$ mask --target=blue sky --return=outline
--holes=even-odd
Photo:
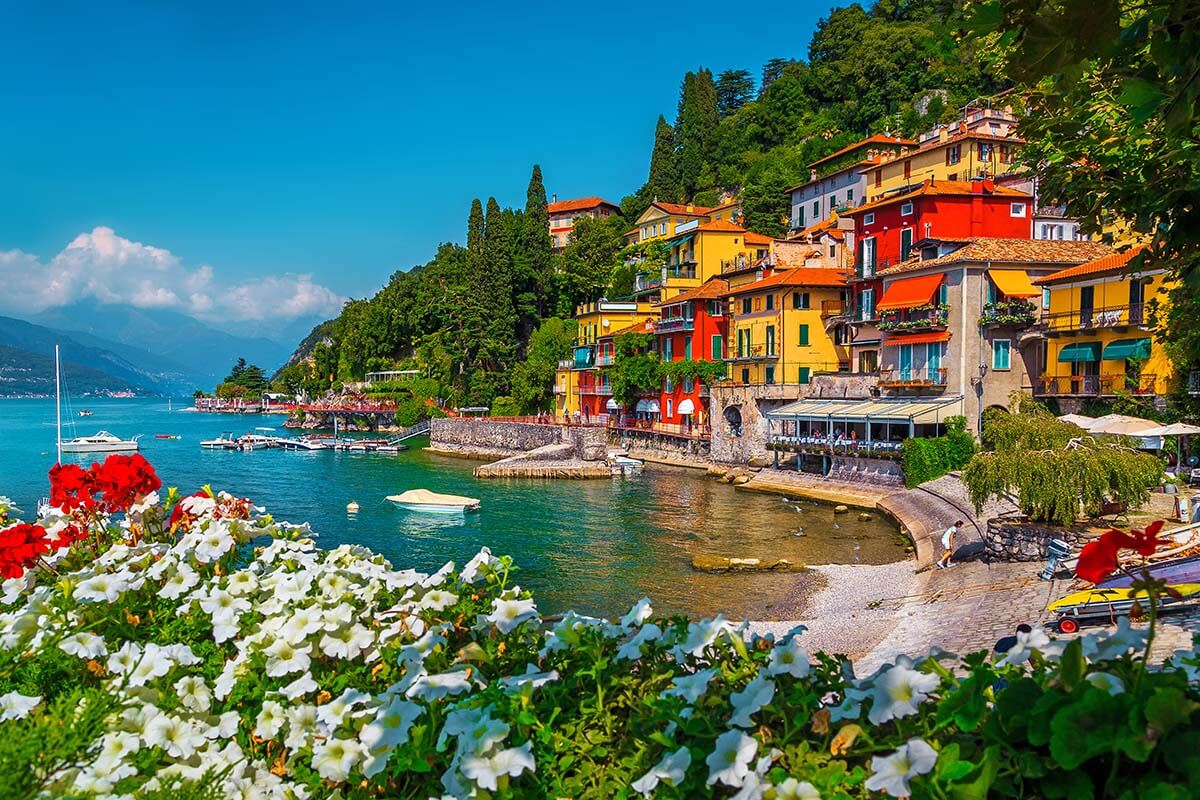
[[[76,255],[98,276],[113,252],[94,245],[105,236],[118,241],[124,265],[161,263],[161,252],[146,256],[147,245],[167,251],[173,269],[214,296],[233,286],[274,287],[301,274],[338,296],[371,294],[394,269],[424,262],[441,240],[461,239],[470,198],[494,193],[503,205],[521,204],[531,164],[541,163],[549,191],[564,197],[598,194],[617,201],[644,181],[656,115],[674,116],[679,80],[694,67],[759,69],[768,57],[804,57],[813,27],[833,3],[801,3],[748,14],[737,4],[700,2],[676,7],[648,4],[345,4],[181,3],[172,7],[149,2],[60,5],[52,13],[36,3],[6,10],[0,61],[0,98],[7,115],[0,136],[0,269],[51,270],[67,243],[87,234]]]

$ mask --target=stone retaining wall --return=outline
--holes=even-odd
[[[524,452],[548,445],[560,443],[564,440],[559,426],[530,423],[492,421],[485,419],[440,418],[430,420],[430,444],[435,447],[445,447],[451,449],[468,449],[494,451]]]
[[[1081,531],[1032,523],[1022,517],[995,517],[988,522],[984,539],[986,557],[990,560],[1014,562],[1042,561],[1048,558],[1048,545],[1051,540],[1058,539],[1077,548],[1091,539]]]

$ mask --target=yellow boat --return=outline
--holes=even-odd
[[[1139,601],[1144,609],[1147,593],[1143,590],[1135,591],[1128,587],[1110,588],[1097,588],[1071,593],[1051,603],[1047,609],[1057,615],[1056,628],[1063,633],[1073,633],[1079,629],[1080,625],[1089,622],[1114,622],[1116,617],[1128,614],[1135,601]],[[1160,610],[1167,611],[1200,603],[1200,583],[1182,583],[1169,587],[1182,596],[1178,598],[1168,596],[1161,599]]]

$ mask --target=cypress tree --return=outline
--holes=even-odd
[[[481,201],[477,198],[472,201],[468,220],[465,285],[467,289],[466,301],[462,310],[463,330],[463,341],[468,368],[476,367],[486,337],[485,306],[487,296],[486,283],[485,221]]]
[[[527,191],[517,286],[523,340],[527,338],[538,320],[543,318],[552,298],[552,247],[549,232],[549,219],[546,195],[540,166],[534,164]]]
[[[684,199],[690,198],[699,188],[700,178],[712,161],[716,148],[718,123],[720,119],[717,107],[717,93],[710,70],[701,69],[694,73],[688,72],[682,85],[678,117],[675,130],[679,161],[680,183],[680,193]]]
[[[655,198],[666,201],[674,200],[679,186],[679,178],[674,145],[674,131],[661,114],[656,127],[654,146],[651,159],[647,188],[651,200]]]
[[[485,269],[485,220],[481,201],[477,198],[472,201],[469,214],[467,236],[467,252],[468,280],[477,286],[481,276]]]
[[[485,255],[485,267],[480,284],[482,288],[481,297],[486,306],[487,346],[488,357],[494,362],[505,362],[511,358],[515,350],[516,324],[516,313],[511,299],[513,291],[513,245],[510,215],[505,215],[494,197],[489,197],[486,210],[484,251]]]

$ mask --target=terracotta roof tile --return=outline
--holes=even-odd
[[[614,338],[617,336],[628,333],[654,333],[654,318],[647,317],[628,326],[597,337],[597,339],[603,339]]]
[[[988,237],[971,237],[963,246],[944,256],[923,261],[918,256],[878,272],[878,276],[886,276],[964,262],[985,262],[1039,264],[1078,264],[1104,256],[1112,252],[1108,246],[1098,242],[1062,240],[1035,240]]]
[[[656,304],[659,307],[676,304],[693,300],[705,300],[722,298],[728,294],[729,286],[727,281],[715,277],[708,280],[700,286],[696,287]]]
[[[599,197],[587,197],[585,198],[573,199],[554,202],[548,204],[548,213],[552,214],[573,211],[580,211],[592,209],[604,205],[619,209],[620,207],[616,204]]]
[[[1123,271],[1131,260],[1146,250],[1146,245],[1137,245],[1123,252],[1111,253],[1087,262],[1061,270],[1033,281],[1036,285],[1049,285],[1064,282],[1076,278],[1087,276],[1093,276],[1108,273],[1119,273]]]
[[[950,145],[970,140],[1005,143],[1020,146],[1025,143],[1023,139],[1013,136],[1006,137],[977,131],[961,131],[951,135],[945,140],[934,139],[903,156],[897,156],[886,163],[900,163],[915,156]]]
[[[845,216],[856,216],[866,211],[871,211],[885,206],[923,196],[969,196],[977,193],[973,191],[973,181],[926,180],[917,188],[905,193],[887,196],[842,212]],[[1006,197],[1024,199],[1033,199],[1029,193],[1007,187],[994,184],[990,190],[985,187],[982,196],[989,197]]]
[[[860,141],[842,148],[829,155],[808,164],[809,169],[861,148],[865,148],[872,144],[888,144],[900,146],[915,146],[919,143],[915,141],[880,134],[876,134]]]
[[[835,217],[830,217],[823,221],[808,227],[788,236],[786,240],[791,241],[806,239],[810,236],[817,238],[824,235],[828,235],[838,241],[842,241],[845,236],[845,232],[836,227],[837,221]]]
[[[847,285],[849,272],[842,270],[814,268],[795,268],[774,273],[769,277],[731,289],[728,293],[731,296],[766,289],[777,286],[843,287]]]
[[[670,214],[685,216],[703,217],[715,209],[693,205],[689,207],[688,205],[657,201],[651,204]]]
[[[758,245],[770,245],[773,240],[770,237],[750,231],[746,231],[744,238],[745,244]]]

